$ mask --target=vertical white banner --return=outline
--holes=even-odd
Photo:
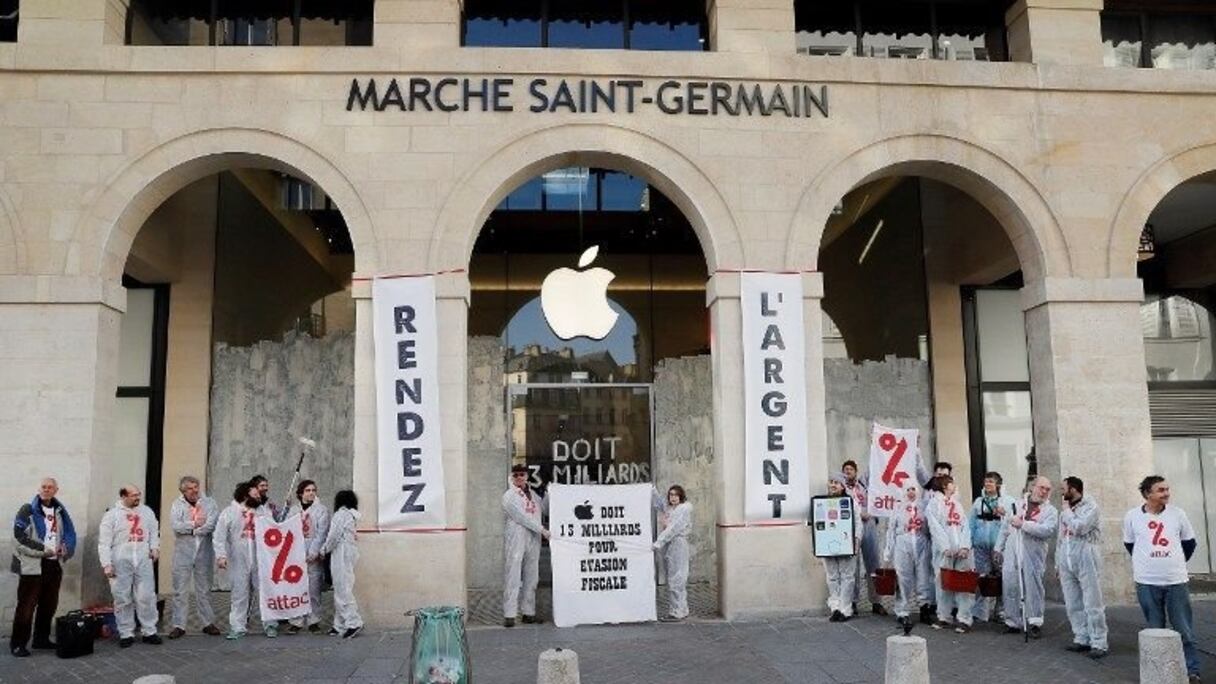
[[[559,628],[583,624],[643,622],[656,620],[654,551],[651,520],[653,484],[613,485],[567,485],[553,484],[549,486],[550,544],[552,561],[554,621]]]
[[[895,514],[898,505],[905,499],[904,490],[909,483],[921,484],[917,481],[917,465],[919,461],[918,430],[889,428],[874,422],[869,457],[869,479],[867,484],[868,512],[875,517],[889,517]]]
[[[745,519],[749,522],[805,522],[809,519],[810,497],[803,301],[802,280],[800,274],[742,273],[741,294],[745,402]]]
[[[378,528],[385,529],[443,528],[446,524],[445,502],[439,408],[437,319],[433,276],[377,279],[373,283],[373,301],[378,449]]]
[[[306,541],[303,535],[301,518],[298,514],[278,524],[269,516],[255,516],[255,548],[257,557],[260,618],[264,622],[293,618],[308,614],[311,609],[308,579],[306,569]]]

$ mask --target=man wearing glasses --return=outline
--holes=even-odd
[[[541,525],[542,502],[539,496],[532,491],[527,482],[528,471],[526,466],[519,464],[511,468],[511,485],[502,498],[502,507],[505,515],[504,530],[505,556],[504,607],[504,627],[513,627],[517,614],[522,613],[522,621],[527,624],[540,622],[536,615],[536,593],[539,577],[539,560],[542,538],[549,539],[549,532]]]

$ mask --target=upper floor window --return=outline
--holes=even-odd
[[[882,58],[1004,61],[1008,59],[1004,15],[1010,0],[842,0],[831,2],[819,0],[796,0],[795,5],[797,52],[812,55],[878,57]]]
[[[1216,68],[1216,6],[1211,3],[1161,3],[1154,0],[1108,0],[1101,18],[1102,35],[1104,46],[1104,64],[1114,66],[1196,70]]]
[[[126,20],[126,43],[130,45],[229,45],[252,46],[295,45],[331,46],[336,45],[371,45],[374,0],[213,0],[201,2],[197,0],[131,0]]]
[[[706,49],[707,22],[704,0],[614,0],[589,2],[576,0],[465,0],[462,27],[464,45],[486,47],[544,47],[700,51]]]
[[[0,42],[16,42],[17,38],[17,28],[18,20],[19,0],[0,0]]]

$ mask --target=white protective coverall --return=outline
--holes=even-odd
[[[666,525],[653,544],[656,550],[662,550],[667,576],[667,583],[669,614],[673,617],[682,619],[688,616],[687,585],[689,576],[690,552],[688,537],[691,530],[692,514],[692,505],[686,501],[674,506],[667,505],[662,507],[666,518]]]
[[[869,575],[879,567],[879,534],[878,519],[870,515],[867,485],[865,479],[857,477],[852,484],[844,483],[846,493],[853,498],[860,525],[860,542],[861,562],[857,564],[858,578],[854,585],[852,602],[860,601],[862,587],[869,587]],[[871,598],[874,603],[878,603],[880,597],[871,591]]]
[[[970,553],[971,543],[970,527],[961,504],[953,497],[948,497],[935,491],[930,497],[926,509],[926,517],[932,541],[932,561],[936,588],[938,621],[950,622],[953,610],[957,607],[957,620],[967,626],[972,624],[972,604],[975,594],[946,591],[941,584],[941,568],[946,567],[957,570],[969,571],[974,569],[974,561]],[[967,550],[967,556],[963,558],[956,556],[960,550]],[[947,552],[955,556],[948,558]]]
[[[212,536],[218,520],[219,510],[215,500],[206,496],[200,496],[196,504],[191,504],[181,495],[172,503],[170,524],[175,536],[172,564],[173,598],[172,627],[186,630],[188,618],[189,591],[194,591],[196,609],[204,626],[214,624],[214,612],[210,599],[214,566],[214,554]]]
[[[285,519],[289,518],[296,513],[300,514],[306,546],[307,570],[309,581],[310,613],[307,617],[307,625],[319,624],[321,620],[322,606],[322,596],[325,574],[323,547],[327,538],[331,516],[328,508],[317,500],[306,509],[301,503],[293,504],[287,512]],[[292,624],[303,627],[306,620],[302,617],[292,620]]]
[[[502,507],[505,515],[504,524],[505,568],[503,602],[504,618],[515,618],[518,613],[534,617],[536,610],[536,591],[539,579],[539,561],[542,534],[542,499],[529,488],[525,490],[512,486],[502,496]]]
[[[333,628],[340,632],[364,626],[359,612],[354,592],[355,578],[355,569],[359,556],[356,540],[356,530],[360,514],[358,510],[341,507],[333,514],[325,541],[321,549],[322,553],[331,554],[331,569],[334,591],[334,615]]]
[[[234,501],[220,513],[213,537],[213,545],[216,559],[227,559],[227,575],[231,584],[230,633],[235,634],[245,634],[250,605],[257,605],[259,600],[257,560],[255,545],[255,517],[270,515],[264,506],[253,509]]]
[[[1059,534],[1056,561],[1067,611],[1075,642],[1099,650],[1109,650],[1104,601],[1101,590],[1101,541],[1099,525],[1100,513],[1098,503],[1091,496],[1085,496],[1074,506],[1064,508],[1060,514]]]
[[[114,601],[114,610],[120,638],[135,637],[135,620],[138,615],[142,635],[147,636],[156,635],[158,618],[151,551],[159,551],[159,526],[153,511],[145,505],[127,509],[120,500],[102,516],[98,546],[101,567],[112,566],[115,574],[109,581]]]
[[[899,588],[894,606],[896,617],[907,617],[913,611],[918,610],[924,599],[932,577],[925,576],[920,559],[922,555],[922,547],[929,545],[921,531],[926,524],[921,512],[920,501],[912,502],[905,501],[899,505],[894,515],[889,518],[884,548],[882,554],[883,563],[892,562],[897,574]]]
[[[988,519],[997,515],[996,510],[1003,509],[1005,517],[1011,515],[1016,499],[1007,495],[999,494],[993,497],[977,496],[969,514],[972,548],[975,569],[981,577],[1000,569],[993,557],[1002,526],[1002,518]],[[973,605],[973,617],[978,620],[985,621],[989,619],[993,606],[994,599],[977,595]]]
[[[1014,512],[1004,520],[997,548],[1002,557],[1003,608],[1006,624],[1011,627],[1021,628],[1023,618],[1020,605],[1020,582],[1024,582],[1025,589],[1026,621],[1028,625],[1042,626],[1044,618],[1044,576],[1049,543],[1056,532],[1058,521],[1058,511],[1047,501],[1030,510],[1027,505],[1028,498],[1024,497],[1015,503]],[[1012,518],[1024,514],[1025,518],[1020,531],[1011,525]]]

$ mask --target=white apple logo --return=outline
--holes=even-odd
[[[609,283],[615,278],[615,274],[603,268],[576,270],[564,267],[553,271],[546,276],[541,286],[541,308],[548,324],[557,337],[566,340],[581,336],[596,340],[605,338],[616,324],[619,314],[610,307],[606,293]],[[584,269],[594,261],[598,253],[598,246],[592,246],[582,253],[578,261],[578,269]]]

